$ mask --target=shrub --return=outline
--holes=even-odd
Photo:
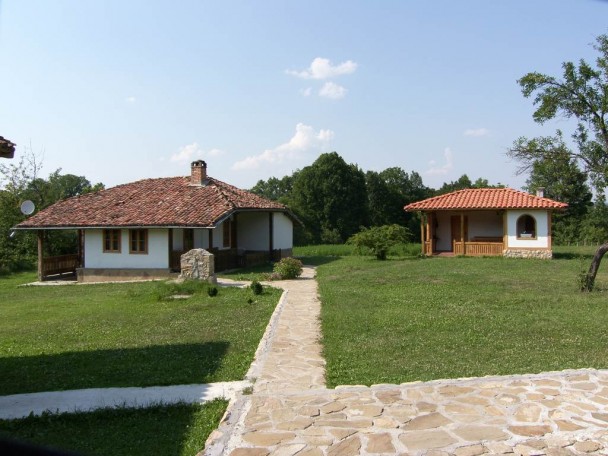
[[[262,284],[258,281],[254,279],[250,285],[250,287],[254,295],[259,295],[263,293],[263,288]]]
[[[302,274],[302,269],[303,265],[301,261],[297,259],[289,257],[291,258],[284,258],[275,264],[273,268],[273,274],[277,274],[281,280],[285,280],[294,279],[298,277]]]
[[[347,243],[354,245],[360,253],[364,249],[368,249],[375,255],[378,260],[385,260],[389,249],[397,244],[406,242],[410,234],[406,227],[395,224],[391,225],[386,225],[378,227],[364,228],[358,233],[352,236],[348,239]]]

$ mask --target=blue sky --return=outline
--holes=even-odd
[[[187,175],[192,159],[206,159],[210,175],[246,189],[271,176],[280,177],[312,163],[320,153],[336,150],[346,161],[371,171],[394,166],[421,173],[425,184],[435,188],[466,173],[473,179],[482,177],[520,189],[526,176],[515,176],[516,166],[504,154],[518,136],[551,135],[557,127],[569,130],[570,123],[563,119],[540,126],[532,122],[533,103],[522,96],[516,80],[531,70],[560,75],[563,60],[594,59],[593,38],[608,31],[608,2],[599,0],[419,1],[230,1],[0,0],[0,134],[18,144],[18,155],[27,147],[44,154],[44,175],[58,168],[110,186],[149,177]]]

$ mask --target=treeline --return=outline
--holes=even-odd
[[[30,268],[35,264],[37,255],[37,244],[36,235],[32,232],[13,233],[12,228],[27,217],[21,213],[20,206],[24,201],[31,200],[34,204],[37,212],[62,199],[102,189],[105,187],[100,183],[93,185],[84,177],[70,174],[61,174],[61,169],[56,170],[45,179],[38,176],[42,165],[32,153],[25,153],[17,163],[0,164],[0,273],[4,272]],[[45,243],[47,255],[58,255],[75,252],[77,248],[77,234],[72,231],[55,230],[46,233],[49,242]]]
[[[356,165],[346,163],[339,154],[333,152],[320,155],[313,164],[280,179],[275,177],[258,181],[251,191],[261,196],[278,201],[289,206],[302,222],[303,226],[295,225],[294,242],[297,245],[344,242],[363,227],[368,227],[398,224],[408,229],[410,240],[417,240],[419,229],[419,219],[417,213],[407,213],[402,209],[407,204],[433,196],[467,188],[493,187],[486,180],[480,178],[473,182],[465,174],[454,182],[445,183],[437,190],[425,186],[420,175],[414,171],[409,173],[398,167],[391,167],[379,172],[373,171],[365,172]]]

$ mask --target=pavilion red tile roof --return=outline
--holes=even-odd
[[[410,204],[403,208],[407,211],[461,210],[478,210],[509,209],[548,209],[552,210],[565,208],[569,205],[551,199],[537,196],[521,191],[516,190],[509,188],[478,188],[474,189],[465,189],[430,198]]]
[[[189,177],[146,179],[87,194],[62,200],[32,216],[15,227],[19,229],[50,228],[121,227],[213,227],[234,212],[252,210],[264,210],[289,212],[285,206],[277,202],[266,199],[247,191],[242,190],[213,178],[208,178],[207,185],[202,186],[192,185]]]

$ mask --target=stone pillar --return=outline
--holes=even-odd
[[[204,280],[214,284],[218,282],[217,281],[214,269],[214,255],[203,249],[193,249],[181,255],[180,261],[181,267],[180,279],[185,279]]]

